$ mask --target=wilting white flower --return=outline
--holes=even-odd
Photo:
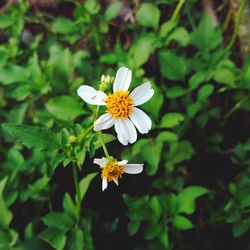
[[[137,174],[142,172],[143,170],[143,164],[127,164],[128,162],[127,160],[117,161],[112,157],[110,157],[110,159],[103,157],[101,159],[95,158],[94,161],[95,164],[99,165],[102,170],[101,179],[102,177],[102,189],[103,191],[107,188],[108,182],[113,181],[118,185],[118,178],[122,178],[123,173],[132,174]]]
[[[153,96],[154,92],[149,81],[137,87],[130,93],[128,90],[131,82],[132,74],[129,68],[121,67],[117,72],[113,86],[113,93],[108,95],[99,90],[96,90],[92,87],[85,85],[80,86],[77,91],[78,95],[86,102],[93,105],[102,105],[107,107],[107,113],[102,115],[94,122],[94,131],[105,130],[115,125],[115,130],[118,136],[118,140],[124,145],[135,142],[137,138],[137,134],[135,126],[141,134],[147,134],[152,124],[150,119],[146,113],[136,107],[148,101]]]

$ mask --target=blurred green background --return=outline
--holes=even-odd
[[[110,249],[161,250],[165,249],[182,250],[250,250],[250,138],[250,13],[247,1],[167,0],[144,1],[72,0],[17,1],[1,0],[0,5],[0,118],[2,126],[0,136],[0,250],[68,249],[75,250]],[[152,83],[155,93],[152,99],[141,107],[152,118],[153,126],[148,135],[140,135],[135,144],[124,147],[111,135],[104,135],[110,153],[119,159],[127,159],[133,163],[145,163],[142,175],[124,176],[117,187],[113,182],[105,192],[101,192],[101,179],[98,167],[93,164],[93,157],[103,157],[100,147],[99,135],[88,129],[94,117],[94,107],[85,104],[76,94],[76,90],[82,83],[98,88],[102,73],[114,76],[120,66],[127,67],[133,71],[132,88],[148,80]],[[72,170],[72,162],[77,162],[81,193],[81,213],[77,209]],[[116,135],[112,129],[106,133]],[[68,140],[73,135],[77,140]]]

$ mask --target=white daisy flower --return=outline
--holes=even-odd
[[[108,95],[101,91],[86,85],[80,86],[77,91],[78,95],[86,102],[93,105],[102,105],[107,107],[106,115],[105,113],[97,119],[94,124],[94,130],[96,131],[108,129],[114,125],[119,141],[124,145],[135,142],[137,138],[137,134],[135,126],[141,134],[146,134],[150,130],[152,123],[150,119],[146,113],[136,107],[148,101],[153,96],[154,92],[149,81],[135,88],[131,93],[128,90],[131,82],[132,72],[127,68],[121,67],[117,72],[113,87],[113,93]]]
[[[95,158],[94,161],[95,164],[99,165],[102,170],[101,179],[102,177],[102,189],[103,191],[107,188],[108,182],[113,181],[118,185],[118,178],[122,178],[122,174],[124,173],[131,174],[137,174],[142,172],[143,170],[143,164],[127,164],[128,162],[127,160],[117,161],[112,157],[109,157],[112,159],[108,159],[104,157],[100,158],[102,159]]]

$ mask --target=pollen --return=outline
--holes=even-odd
[[[108,163],[102,170],[101,178],[106,179],[109,181],[116,180],[118,180],[118,178],[122,178],[122,175],[125,171],[124,167],[114,162],[110,163]]]
[[[107,96],[109,97],[105,100],[107,107],[107,112],[111,114],[114,118],[126,118],[131,114],[133,105],[133,101],[129,95],[129,92],[127,91],[118,91],[116,92]]]

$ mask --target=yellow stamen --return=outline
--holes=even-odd
[[[107,163],[107,164],[102,170],[101,178],[106,179],[109,181],[116,180],[118,180],[118,178],[122,178],[122,175],[125,171],[124,167],[114,162],[109,162],[111,163]]]
[[[108,97],[105,101],[107,105],[107,112],[111,114],[114,118],[126,118],[130,115],[131,111],[132,113],[133,101],[129,95],[129,92],[127,91],[118,91],[116,92],[108,95]]]

